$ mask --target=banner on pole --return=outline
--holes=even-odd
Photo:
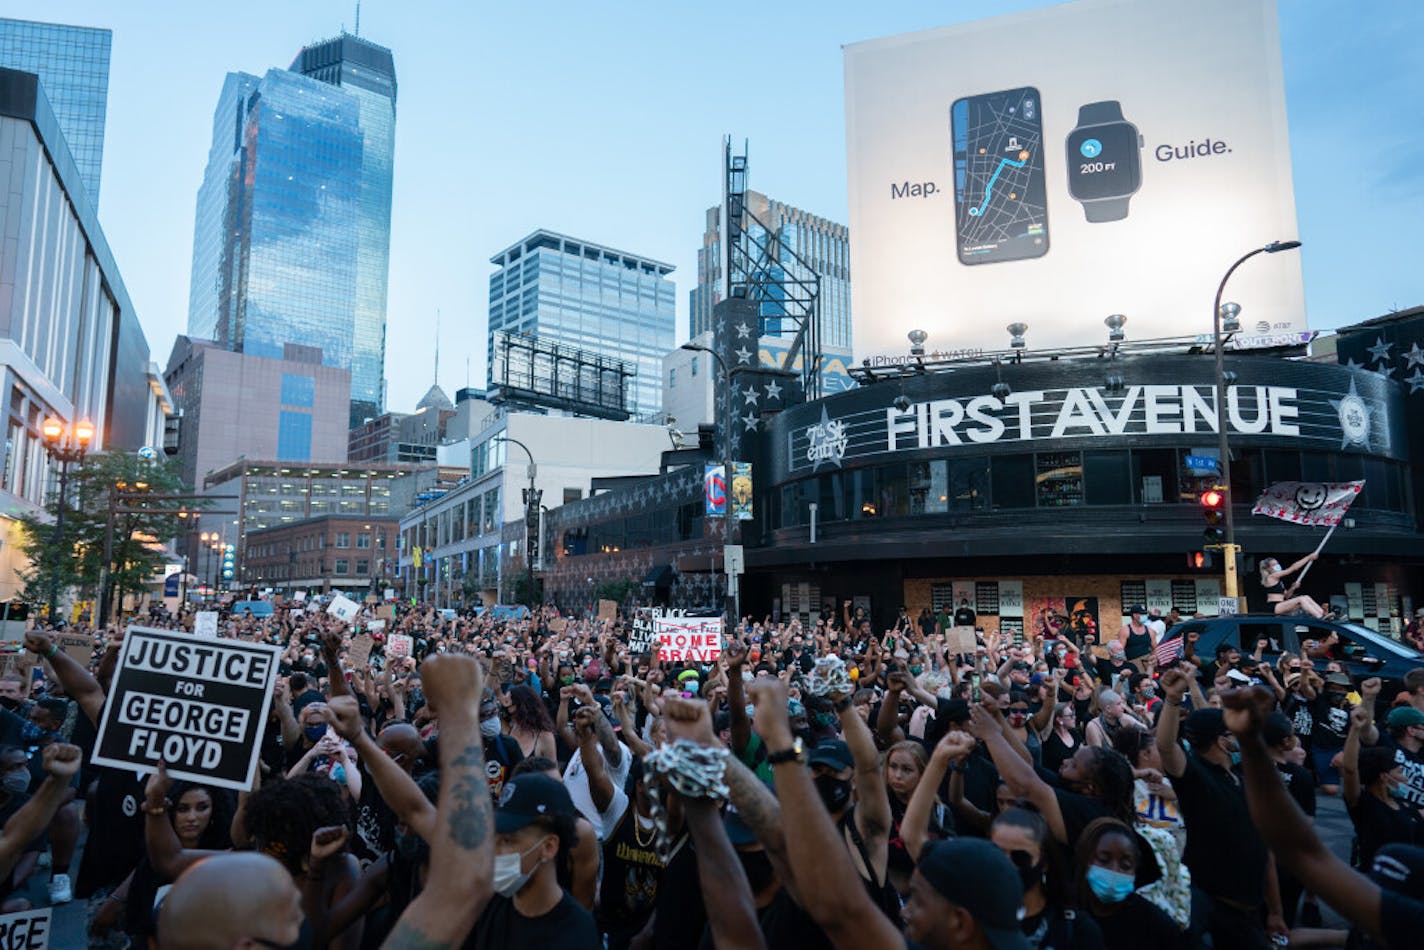
[[[1310,526],[1333,527],[1339,524],[1347,510],[1365,485],[1364,480],[1337,483],[1309,482],[1281,482],[1270,485],[1255,503],[1251,514],[1263,515],[1298,524]]]
[[[705,516],[725,516],[726,511],[727,497],[725,467],[719,464],[706,464],[704,474]]]
[[[737,520],[751,520],[753,516],[753,485],[752,464],[748,462],[732,462],[731,501],[733,517]]]
[[[720,656],[722,644],[722,617],[653,617],[654,632],[658,640],[659,661],[709,663],[714,661]]]
[[[250,789],[258,768],[260,741],[267,719],[280,652],[276,646],[232,640],[198,640],[188,635],[141,627],[130,627],[125,637],[94,747],[93,763],[118,769],[148,771],[161,759],[174,778],[241,791]]]

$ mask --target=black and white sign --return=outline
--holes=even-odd
[[[7,950],[46,950],[51,944],[50,940],[53,908],[42,908],[23,911],[0,916],[0,948]]]
[[[150,770],[161,758],[173,777],[240,791],[249,790],[257,771],[260,740],[268,714],[280,651],[276,646],[233,640],[209,640],[150,628],[130,627],[125,638],[95,745],[94,764],[130,770]]]

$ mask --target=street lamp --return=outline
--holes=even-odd
[[[1228,269],[1218,285],[1213,306],[1213,334],[1215,345],[1215,374],[1220,490],[1224,493],[1225,535],[1222,546],[1226,597],[1239,600],[1237,569],[1237,554],[1239,549],[1235,541],[1234,524],[1234,503],[1227,429],[1227,377],[1224,367],[1223,320],[1227,327],[1239,328],[1240,305],[1221,303],[1227,282],[1235,271],[1245,262],[1258,254],[1267,253],[1271,254],[1300,248],[1301,242],[1296,240],[1274,242],[1255,248],[1238,258]]]
[[[534,556],[537,550],[539,527],[539,516],[542,492],[534,487],[537,469],[532,453],[523,442],[505,435],[493,436],[492,441],[505,441],[516,445],[523,450],[529,460],[528,470],[529,486],[524,492],[526,539],[525,537],[525,552],[527,592],[531,602],[530,607],[532,611],[535,593]]]
[[[723,379],[723,421],[724,567],[727,573],[724,610],[726,614],[726,636],[732,636],[736,629],[739,611],[733,565],[727,562],[726,549],[734,543],[735,522],[733,515],[730,494],[732,474],[732,448],[731,439],[734,423],[732,404],[732,383],[730,371],[721,355],[711,348],[694,342],[688,342],[681,345],[682,350],[705,352],[715,360]]]
[[[62,549],[64,516],[67,505],[67,490],[68,468],[71,463],[82,462],[95,433],[94,424],[86,419],[82,419],[69,426],[54,415],[44,418],[41,429],[44,445],[51,458],[60,462],[58,505],[52,543],[54,563],[50,581],[48,611],[50,624],[56,622],[60,566],[65,555]]]

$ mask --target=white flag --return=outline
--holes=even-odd
[[[1338,524],[1365,484],[1363,480],[1339,483],[1307,482],[1281,482],[1270,485],[1256,502],[1252,512],[1302,525],[1332,527]]]

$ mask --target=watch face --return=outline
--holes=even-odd
[[[1067,150],[1069,191],[1074,198],[1081,201],[1127,196],[1136,191],[1141,181],[1139,142],[1138,132],[1131,123],[1125,121],[1074,129],[1067,138]]]

